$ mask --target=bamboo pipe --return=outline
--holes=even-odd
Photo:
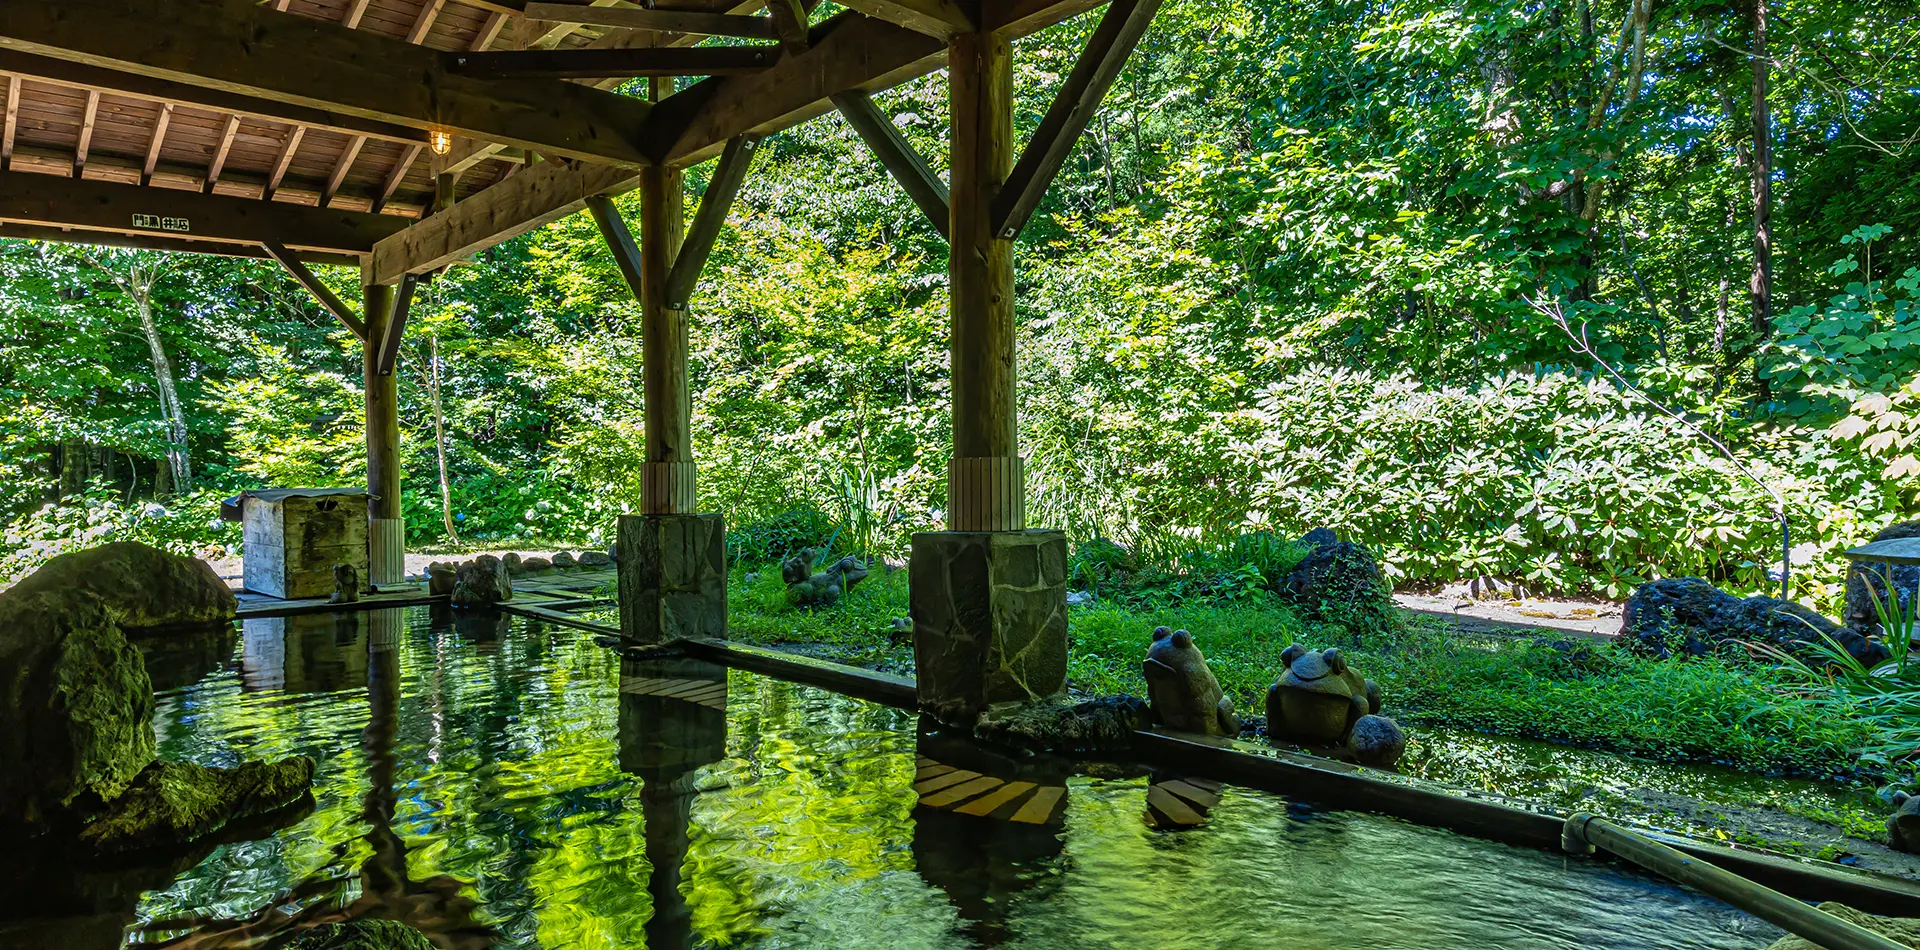
[[[1570,816],[1563,828],[1562,847],[1572,854],[1590,854],[1598,847],[1680,883],[1693,887],[1830,950],[1905,950],[1904,945],[1742,877],[1699,860],[1607,820],[1584,812]]]

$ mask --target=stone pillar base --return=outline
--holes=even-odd
[[[622,515],[617,523],[618,583],[622,638],[629,643],[652,645],[687,637],[726,637],[727,581],[724,520],[719,514]]]
[[[1026,702],[1059,694],[1065,690],[1068,639],[1065,594],[1067,547],[1064,532],[1050,530],[998,532],[930,532],[913,535],[910,568],[910,610],[913,623],[918,699],[922,708],[946,721],[965,725],[996,704]]]

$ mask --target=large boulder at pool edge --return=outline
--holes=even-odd
[[[75,808],[85,808],[119,797],[155,757],[153,693],[141,659],[101,601],[85,593],[23,592],[18,588],[0,594],[0,825],[41,829]]]
[[[169,553],[137,542],[114,542],[57,556],[6,592],[7,596],[80,591],[94,595],[122,630],[133,632],[231,622],[237,614],[236,596],[205,561]]]
[[[1663,659],[1676,654],[1702,656],[1747,644],[1766,644],[1814,663],[1820,659],[1813,646],[1830,638],[1868,667],[1890,658],[1888,647],[1801,605],[1766,596],[1737,598],[1696,577],[1653,581],[1637,588],[1624,607],[1622,641],[1631,652]]]

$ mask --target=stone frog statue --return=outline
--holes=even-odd
[[[1338,648],[1316,652],[1294,643],[1281,654],[1287,667],[1269,691],[1266,703],[1269,735],[1306,743],[1333,744],[1343,743],[1360,718],[1379,712],[1382,702],[1379,687],[1350,668]]]
[[[844,557],[818,573],[808,574],[817,552],[810,548],[782,562],[782,578],[788,585],[787,599],[790,604],[797,606],[833,606],[839,598],[868,576],[868,567],[853,556]]]
[[[1237,736],[1240,731],[1240,720],[1189,632],[1162,626],[1155,628],[1143,668],[1152,709],[1162,723],[1172,729],[1216,736]]]

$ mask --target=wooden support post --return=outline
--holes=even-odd
[[[404,548],[400,490],[401,483],[397,386],[397,377],[379,372],[380,350],[395,303],[394,286],[368,283],[364,287],[363,310],[367,332],[363,342],[363,374],[369,503],[369,584],[396,584],[404,578]]]
[[[884,167],[908,194],[943,237],[948,237],[950,209],[948,188],[894,125],[876,107],[868,94],[859,89],[831,95],[832,102],[860,135]]]
[[[645,464],[643,470],[643,514],[695,514],[694,458],[691,443],[687,312],[667,305],[667,278],[684,236],[682,172],[656,164],[642,169],[640,179],[642,202],[640,254],[644,402],[645,406]]]
[[[1013,166],[1010,45],[1005,37],[976,32],[954,35],[949,47],[951,121],[950,272],[951,368],[953,403],[954,456],[949,473],[949,527],[955,531],[1016,531],[1025,529],[1023,469],[1017,442],[1013,259],[1013,243],[997,233],[990,206]]]

